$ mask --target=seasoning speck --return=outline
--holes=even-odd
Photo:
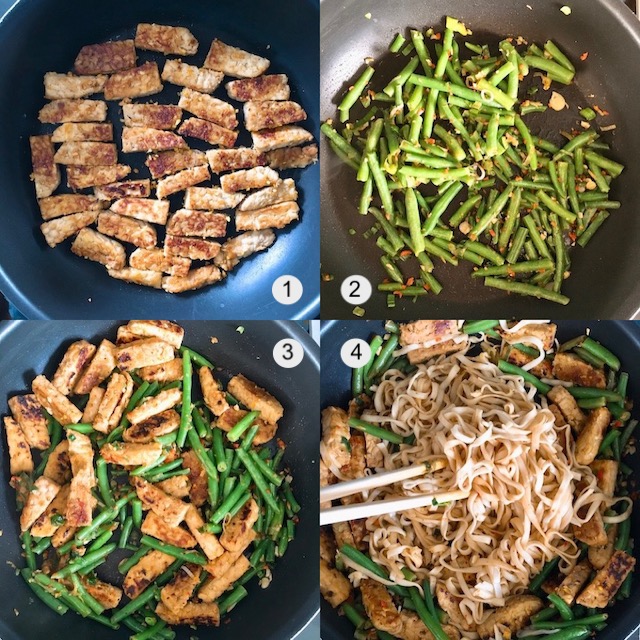
[[[213,335],[210,339],[211,344],[217,344],[219,341],[217,337],[213,337]]]
[[[241,334],[243,334],[245,331],[245,327],[243,326],[238,326],[236,329],[237,332]]]
[[[560,10],[564,15],[570,15],[572,11],[570,7],[566,5],[565,5],[561,7]]]
[[[367,13],[366,13],[364,17],[365,17],[365,18],[370,20],[372,16],[373,15],[369,12]]]

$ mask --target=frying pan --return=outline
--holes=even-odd
[[[350,392],[351,370],[346,367],[339,356],[340,348],[345,341],[352,338],[359,338],[368,341],[373,333],[385,333],[381,322],[371,321],[357,321],[345,322],[334,321],[323,323],[321,338],[321,406],[346,406],[351,397]],[[640,326],[633,322],[611,321],[560,321],[558,325],[557,337],[562,342],[583,333],[588,327],[593,338],[601,342],[620,357],[623,370],[629,373],[629,396],[637,402],[640,398]],[[607,628],[596,635],[596,640],[621,640],[632,637],[632,633],[640,623],[640,579],[635,575],[631,597],[623,602],[617,602],[611,610]],[[322,640],[346,640],[353,636],[353,627],[346,618],[340,616],[322,599],[321,610]],[[632,518],[632,537],[640,540],[640,510],[636,506]],[[636,475],[640,470],[640,454],[636,453],[633,457],[624,459],[633,468]]]
[[[0,238],[0,289],[26,317],[62,319],[131,317],[132,309],[142,309],[146,318],[174,317],[180,319],[216,318],[281,319],[316,317],[319,306],[318,278],[319,246],[317,230],[319,222],[318,167],[282,172],[283,177],[294,177],[300,193],[301,221],[277,233],[277,240],[270,250],[255,255],[238,265],[225,281],[200,290],[176,295],[111,279],[102,266],[72,255],[69,249],[70,239],[54,249],[48,248],[38,227],[41,221],[32,183],[28,136],[46,131],[38,124],[37,113],[44,103],[42,81],[45,71],[70,71],[78,51],[84,45],[114,39],[132,38],[138,21],[189,27],[200,43],[197,56],[184,60],[201,66],[213,37],[271,59],[270,72],[289,75],[293,99],[301,103],[309,116],[304,126],[318,136],[318,0],[285,0],[275,3],[264,0],[239,0],[235,2],[148,0],[109,2],[94,0],[19,0],[0,22],[3,59],[0,69],[0,193],[2,201],[3,232]],[[304,286],[302,300],[291,306],[280,305],[271,297],[272,281],[285,273],[297,276]],[[141,100],[176,104],[179,87],[166,83],[164,92]],[[139,177],[148,177],[144,154],[120,154],[120,159],[140,170]],[[138,60],[160,59],[154,53],[139,52]],[[237,143],[251,146],[251,139],[244,131]],[[229,99],[222,85],[214,94],[221,99]],[[183,194],[171,199],[174,211]],[[203,148],[195,140],[188,141],[193,148]],[[8,8],[8,0],[0,0],[0,7]],[[110,104],[110,118],[114,119],[114,104]]]
[[[503,317],[569,317],[632,318],[640,307],[640,265],[635,256],[640,233],[640,219],[635,214],[635,204],[640,198],[640,158],[637,153],[640,143],[636,106],[640,99],[640,77],[633,70],[640,68],[640,24],[620,0],[596,0],[564,3],[560,0],[446,0],[387,2],[383,0],[321,0],[321,120],[337,116],[336,104],[361,71],[365,57],[381,60],[378,82],[391,77],[404,63],[386,50],[394,35],[409,28],[443,27],[445,15],[461,18],[474,33],[470,41],[495,44],[507,35],[522,35],[530,42],[543,43],[552,38],[570,57],[578,68],[574,87],[562,90],[572,108],[560,114],[554,111],[529,120],[535,133],[560,142],[559,131],[579,127],[578,107],[595,103],[611,113],[609,119],[597,118],[604,124],[615,123],[618,129],[603,136],[612,147],[611,156],[627,165],[612,191],[612,198],[622,201],[621,209],[609,218],[585,249],[578,247],[572,252],[571,276],[562,289],[572,300],[567,307],[490,289],[470,276],[472,264],[462,261],[458,268],[438,263],[435,274],[445,288],[439,296],[427,295],[413,304],[411,300],[397,300],[395,310],[386,308],[386,295],[374,290],[386,275],[379,262],[380,250],[361,235],[374,223],[370,216],[358,216],[357,203],[362,189],[350,168],[343,165],[323,139],[321,177],[322,229],[322,272],[333,276],[333,280],[322,284],[322,316],[326,318],[352,318],[352,307],[340,298],[340,283],[352,273],[369,277],[375,293],[365,306],[368,317],[404,317],[422,313],[431,318],[491,316],[497,304]],[[571,15],[565,16],[559,9],[564,4],[571,5]],[[589,51],[587,61],[580,61],[580,54]]]
[[[186,640],[195,635],[225,639],[260,638],[267,640],[283,640],[293,638],[307,625],[318,608],[317,529],[318,507],[317,440],[314,432],[306,427],[317,420],[319,389],[319,348],[297,324],[290,322],[243,322],[244,334],[237,333],[238,322],[181,322],[185,329],[185,344],[204,354],[221,368],[220,377],[225,384],[232,375],[242,372],[273,393],[283,404],[285,412],[277,434],[288,444],[285,456],[294,478],[294,488],[302,508],[296,535],[287,553],[275,566],[272,585],[263,591],[254,580],[247,584],[249,596],[231,612],[229,622],[214,630],[200,627],[196,634],[188,627],[178,628],[177,640]],[[58,616],[37,600],[13,569],[13,564],[22,566],[14,491],[9,486],[8,456],[4,434],[0,443],[2,470],[0,489],[0,635],[3,640],[31,640],[69,637],[111,640],[128,638],[130,634],[124,626],[116,632],[75,615]],[[34,376],[41,372],[51,376],[69,343],[81,337],[94,342],[103,337],[114,339],[118,324],[114,321],[48,322],[0,322],[0,348],[3,354],[0,376],[0,410],[5,415],[7,398],[28,388]],[[273,346],[283,338],[295,338],[304,348],[305,356],[300,365],[292,369],[281,369],[272,358]],[[120,575],[115,569],[116,561],[102,577],[115,583]],[[218,337],[218,343],[212,346],[210,338]]]

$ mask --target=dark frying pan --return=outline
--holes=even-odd
[[[622,202],[621,210],[610,217],[586,249],[572,251],[572,274],[562,290],[573,299],[567,308],[486,288],[479,279],[470,280],[471,263],[462,263],[456,268],[438,264],[434,273],[445,287],[440,295],[421,297],[415,305],[409,300],[398,300],[394,310],[386,309],[386,295],[376,292],[366,306],[367,317],[400,317],[422,313],[432,318],[488,316],[497,304],[503,317],[550,316],[575,318],[597,316],[603,318],[632,318],[640,307],[640,268],[634,253],[640,237],[640,220],[635,214],[635,204],[640,198],[640,162],[637,151],[640,144],[636,105],[640,99],[640,78],[632,71],[640,67],[640,27],[636,18],[619,0],[593,0],[589,2],[567,2],[573,11],[569,17],[560,12],[561,0],[523,0],[497,2],[493,0],[405,0],[393,3],[377,0],[369,2],[321,0],[321,120],[337,115],[336,105],[368,56],[383,61],[380,72],[392,74],[403,63],[386,52],[394,34],[409,28],[442,27],[444,16],[452,15],[466,22],[480,42],[496,41],[507,35],[521,35],[540,44],[551,38],[577,63],[576,87],[566,93],[573,110],[558,117],[532,119],[533,129],[551,139],[558,138],[559,130],[578,127],[577,106],[596,103],[611,114],[602,124],[616,123],[618,129],[604,137],[612,146],[612,156],[627,166],[611,195]],[[340,298],[340,283],[351,274],[368,276],[374,287],[386,276],[379,262],[380,251],[371,240],[362,239],[362,233],[374,224],[370,216],[359,216],[356,208],[361,189],[349,168],[342,164],[323,139],[321,178],[322,228],[322,272],[334,278],[322,285],[322,313],[327,318],[351,318],[351,307]],[[580,63],[579,56],[588,50],[589,58]],[[358,231],[350,236],[349,228]]]
[[[345,341],[352,338],[359,338],[368,341],[373,333],[384,333],[381,321],[355,321],[347,322],[334,321],[323,323],[321,338],[322,342],[321,361],[321,406],[346,406],[350,398],[350,384],[351,370],[346,367],[339,356],[340,348]],[[592,337],[604,344],[621,358],[623,370],[628,372],[630,377],[629,396],[637,402],[640,398],[640,327],[634,322],[592,321],[558,321],[558,340],[565,341],[582,333],[590,327]],[[635,575],[631,597],[623,602],[618,602],[610,612],[607,628],[596,635],[596,640],[619,640],[632,637],[632,633],[640,624],[640,579]],[[321,607],[322,640],[346,640],[353,636],[353,627],[346,618],[340,617],[323,599]],[[632,537],[640,540],[640,513],[636,505],[632,520]],[[624,459],[637,473],[640,468],[640,457],[637,452],[630,460]]]
[[[301,222],[277,233],[277,241],[270,250],[253,256],[237,267],[225,282],[197,291],[176,295],[111,279],[102,266],[71,255],[68,241],[52,250],[46,245],[38,227],[41,221],[29,175],[31,171],[28,135],[45,132],[38,129],[37,112],[44,103],[42,78],[45,71],[71,71],[77,51],[85,44],[132,37],[138,22],[155,22],[189,27],[201,44],[192,64],[201,65],[214,37],[269,58],[273,72],[289,75],[293,100],[301,102],[310,117],[305,126],[318,134],[318,0],[271,2],[264,0],[240,0],[236,2],[173,2],[166,0],[103,2],[96,0],[19,0],[0,22],[3,60],[0,70],[0,193],[2,197],[3,229],[0,239],[0,288],[27,318],[85,318],[130,317],[133,309],[142,310],[144,317],[208,318],[283,319],[316,317],[319,306],[318,275],[319,242],[316,230],[319,224],[318,167],[283,172],[284,176],[295,178],[300,191]],[[299,302],[290,306],[279,305],[270,294],[273,280],[286,273],[301,279],[305,293]],[[179,88],[167,83],[163,92],[147,100],[176,104]],[[131,161],[141,177],[149,175],[142,154],[121,154],[120,161]],[[251,145],[249,135],[244,133],[237,144]],[[225,87],[220,87],[214,95],[227,100]],[[0,9],[9,9],[10,1],[0,0]],[[155,57],[144,52],[139,55],[140,61]],[[180,195],[172,201],[172,210],[180,201]]]
[[[273,583],[265,591],[255,583],[248,583],[249,596],[233,610],[230,621],[215,629],[199,628],[197,633],[187,627],[181,627],[176,638],[184,640],[194,636],[223,638],[228,640],[240,638],[291,639],[307,625],[318,608],[317,529],[317,441],[314,430],[306,428],[318,420],[319,348],[297,324],[290,322],[243,322],[244,334],[237,333],[238,322],[190,322],[182,323],[185,329],[185,343],[209,357],[221,370],[220,377],[225,383],[232,375],[242,372],[279,398],[286,410],[277,435],[289,444],[285,455],[294,477],[294,487],[302,507],[296,536],[288,552],[276,565]],[[30,590],[15,573],[14,565],[22,566],[14,492],[9,486],[8,456],[3,434],[0,440],[0,452],[3,470],[0,487],[0,637],[4,640],[31,640],[68,637],[108,640],[128,638],[130,634],[125,627],[116,632],[71,613],[60,618],[33,596]],[[80,338],[96,341],[102,337],[115,338],[117,323],[113,321],[55,322],[14,322],[0,322],[0,348],[3,355],[0,376],[0,413],[6,414],[7,397],[29,388],[32,378],[41,372],[51,376],[69,343]],[[305,358],[295,369],[281,369],[272,358],[273,346],[283,338],[296,338],[305,349]],[[103,578],[115,583],[119,574],[110,564]],[[212,336],[218,337],[218,344],[211,345]]]

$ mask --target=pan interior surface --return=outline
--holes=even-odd
[[[504,317],[550,316],[573,318],[596,316],[606,318],[633,318],[640,307],[640,268],[633,254],[640,235],[640,222],[633,209],[640,196],[638,145],[640,141],[640,130],[636,125],[636,105],[640,99],[640,77],[627,71],[640,65],[640,27],[632,13],[618,0],[597,0],[587,3],[573,3],[569,17],[560,12],[560,3],[543,0],[496,3],[489,0],[419,2],[414,0],[391,4],[374,0],[365,7],[354,1],[321,0],[321,119],[336,118],[338,101],[361,72],[365,58],[382,61],[381,72],[389,65],[395,72],[406,63],[388,53],[388,46],[397,32],[405,34],[408,28],[442,28],[447,14],[460,19],[475,33],[468,39],[473,42],[495,42],[507,36],[522,36],[529,42],[543,43],[552,38],[577,65],[576,86],[560,90],[569,100],[572,112],[529,120],[533,133],[555,138],[562,129],[580,129],[577,108],[595,104],[611,114],[602,123],[614,123],[617,129],[602,136],[611,146],[611,156],[627,166],[615,183],[610,196],[622,202],[621,209],[611,216],[584,250],[578,246],[571,251],[571,274],[562,291],[572,299],[566,307],[483,287],[482,278],[471,279],[471,265],[463,261],[457,268],[438,261],[434,274],[445,288],[438,296],[428,295],[417,300],[397,298],[395,309],[386,308],[386,295],[375,291],[376,286],[386,275],[377,258],[382,255],[373,238],[366,239],[361,236],[376,221],[370,216],[359,216],[357,206],[363,185],[355,180],[354,172],[336,157],[324,138],[321,143],[322,259],[322,317],[351,319],[353,308],[340,297],[340,283],[354,273],[370,278],[375,294],[365,305],[367,316],[400,318],[422,314],[432,317],[487,317],[498,304]],[[418,267],[410,259],[406,275],[417,275]],[[372,81],[378,90],[381,86],[375,73]],[[548,101],[549,93],[535,98]],[[585,62],[579,59],[584,52],[589,54]]]
[[[285,73],[289,78],[293,99],[303,105],[309,119],[303,125],[318,137],[318,5],[316,0],[286,0],[275,4],[262,0],[242,0],[232,3],[171,2],[167,0],[111,3],[91,1],[19,0],[0,22],[0,37],[3,43],[3,62],[0,72],[0,90],[6,98],[0,104],[0,137],[4,143],[0,157],[0,191],[3,197],[3,218],[6,232],[0,238],[0,289],[27,318],[79,318],[129,317],[132,309],[144,309],[145,317],[197,318],[202,317],[260,319],[310,318],[317,315],[319,307],[318,277],[319,245],[317,230],[319,223],[318,166],[282,171],[282,177],[294,177],[298,188],[301,211],[300,222],[277,232],[277,241],[268,251],[260,252],[241,262],[222,283],[177,295],[112,279],[102,265],[81,259],[69,252],[70,239],[54,249],[48,247],[38,227],[42,221],[29,175],[32,171],[28,136],[44,132],[36,117],[44,102],[42,81],[45,71],[67,72],[72,69],[75,57],[82,46],[114,39],[132,38],[139,21],[188,27],[199,41],[198,53],[184,62],[201,65],[214,38],[270,59],[269,73]],[[293,306],[276,303],[270,290],[274,279],[287,274],[297,276],[303,284],[304,294]],[[148,177],[144,154],[119,154],[118,160],[135,168],[129,178]],[[166,83],[162,93],[134,101],[176,104],[180,87]],[[109,119],[115,123],[115,140],[121,127],[118,105],[109,102]],[[138,61],[164,59],[163,55],[138,51]],[[244,130],[237,143],[251,146],[251,138]],[[172,198],[172,211],[179,207],[183,193]],[[223,84],[213,95],[228,100]],[[189,139],[190,148],[203,148],[194,139]]]
[[[179,323],[186,329],[184,343],[212,360],[221,369],[215,373],[225,385],[232,375],[242,373],[269,391],[282,402],[285,412],[277,434],[287,445],[285,460],[293,477],[293,488],[302,507],[296,535],[284,557],[275,564],[271,586],[263,590],[254,580],[246,584],[249,594],[216,629],[201,627],[196,631],[188,627],[176,627],[177,640],[187,640],[193,637],[217,637],[229,640],[240,638],[262,638],[269,640],[292,638],[307,625],[318,609],[317,529],[318,506],[317,439],[308,425],[315,423],[319,404],[319,363],[317,346],[298,325],[288,322],[243,322],[244,334],[237,333],[238,322],[186,322]],[[25,565],[20,550],[18,518],[15,505],[15,493],[9,485],[9,468],[5,436],[0,439],[3,472],[0,484],[0,529],[3,535],[0,550],[0,637],[4,640],[34,640],[47,637],[60,638],[68,636],[109,640],[130,638],[131,632],[124,626],[115,631],[71,613],[58,617],[36,598],[14,569]],[[3,367],[0,373],[0,401],[5,410],[8,397],[28,390],[35,375],[42,373],[52,376],[68,344],[80,338],[95,342],[104,337],[115,340],[116,328],[124,322],[105,321],[47,322],[30,321],[19,323],[0,323],[0,348],[3,354]],[[305,348],[305,357],[299,366],[285,374],[272,358],[273,345],[285,338],[294,338]],[[115,567],[122,556],[114,553],[114,561],[99,570],[100,577],[116,585],[123,579]],[[211,342],[212,337],[219,339],[215,346]]]
[[[370,321],[343,322],[335,321],[323,323],[321,370],[321,408],[333,405],[345,407],[350,399],[351,370],[344,364],[338,355],[342,345],[347,339],[358,338],[368,341],[373,333],[384,334],[382,322]],[[590,335],[620,357],[622,364],[621,370],[629,373],[628,395],[638,403],[640,396],[640,326],[630,322],[596,321],[559,321],[557,335],[560,343],[582,334],[587,328],[591,330]],[[617,602],[609,612],[608,627],[597,634],[595,640],[618,640],[630,637],[640,623],[640,581],[636,570],[631,597],[625,601]],[[343,616],[338,616],[335,610],[323,599],[321,603],[322,640],[346,640],[353,636],[353,625]],[[640,511],[637,502],[632,517],[631,536],[636,540],[640,539]],[[633,468],[636,479],[640,473],[640,453],[624,459]]]

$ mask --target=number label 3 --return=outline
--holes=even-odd
[[[286,338],[276,343],[273,350],[273,356],[274,360],[280,367],[287,368],[293,368],[299,365],[302,361],[304,357],[304,350],[301,344],[295,339]]]

